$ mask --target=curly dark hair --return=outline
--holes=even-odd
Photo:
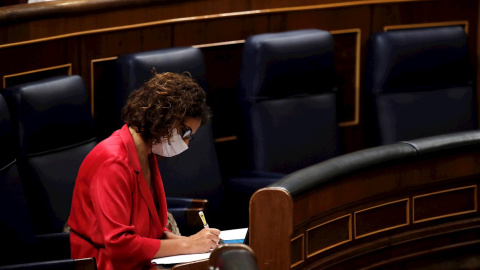
[[[180,74],[170,72],[158,73],[153,69],[153,77],[138,89],[132,92],[129,96],[126,104],[122,110],[122,120],[127,124],[134,127],[144,141],[154,144],[171,137],[175,127],[184,122],[186,118],[201,118],[201,125],[205,124],[211,116],[211,111],[206,102],[206,93],[191,76],[188,72]]]

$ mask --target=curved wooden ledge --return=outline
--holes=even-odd
[[[62,16],[74,13],[84,13],[96,11],[110,10],[120,8],[130,8],[133,6],[139,6],[162,2],[166,2],[166,0],[162,0],[158,1],[154,0],[121,0],[123,1],[113,0],[57,0],[55,1],[51,1],[26,4],[13,5],[0,8],[0,22],[12,22],[22,20],[30,20],[53,16],[61,14]]]

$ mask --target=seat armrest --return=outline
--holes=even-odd
[[[205,211],[209,200],[203,199],[182,198],[178,197],[167,197],[167,209],[173,216],[182,235],[187,235],[187,236],[199,231],[203,226],[198,214],[199,211]]]
[[[36,235],[35,238],[35,247],[37,255],[35,256],[38,261],[58,260],[67,259],[71,259],[70,248],[70,232],[62,232],[60,233],[56,233]]]
[[[184,198],[178,197],[168,197],[166,198],[167,204],[167,208],[183,208],[181,207],[190,208],[200,208],[205,209],[206,206],[208,202],[208,200],[202,199]]]

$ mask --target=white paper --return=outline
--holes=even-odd
[[[153,259],[151,262],[155,264],[161,265],[174,264],[189,262],[191,262],[199,260],[208,259],[210,255],[210,252],[206,253],[190,254],[178,255],[165,257]],[[225,230],[220,232],[220,238],[224,240],[244,239],[247,233],[247,228],[243,228],[239,229]]]
[[[225,230],[220,232],[220,237],[221,239],[226,240],[244,239],[247,233],[248,228],[243,228],[239,229]]]
[[[206,253],[192,254],[178,255],[165,257],[153,259],[152,263],[160,265],[173,264],[196,261],[197,260],[208,259],[210,255],[210,252]]]

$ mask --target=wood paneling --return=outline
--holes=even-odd
[[[342,244],[352,240],[352,215],[349,214],[345,216],[333,219],[319,225],[307,229],[307,250],[306,254],[308,258],[316,255],[326,250]]]
[[[477,194],[477,186],[468,186],[466,187],[461,187],[453,189],[439,191],[433,193],[420,195],[413,198],[413,222],[415,223],[460,215],[477,212],[477,203],[478,199]]]

